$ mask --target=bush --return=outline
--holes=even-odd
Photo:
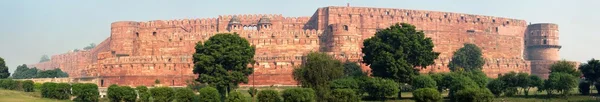
[[[268,89],[267,90],[263,90],[261,91],[257,94],[257,98],[258,102],[281,102],[281,100],[279,96],[279,93],[277,91]]]
[[[137,91],[137,93],[139,97],[139,101],[144,102],[149,102],[150,100],[149,101],[150,97],[150,93],[148,92],[148,88],[145,86],[138,86],[135,88]]]
[[[579,92],[583,95],[589,95],[590,93],[590,83],[586,82],[580,82],[578,88],[579,86]]]
[[[128,86],[120,86],[121,92],[120,90],[122,97],[123,101],[128,102],[135,102],[137,97],[137,95],[135,91],[136,90]]]
[[[175,93],[173,89],[168,87],[155,87],[157,88],[153,88],[149,90],[153,99],[154,99],[154,102],[170,102],[174,100],[174,97],[173,97]]]
[[[179,88],[181,89],[177,89],[176,92],[176,101],[179,102],[191,102],[194,100],[192,100],[195,94],[194,93],[192,89],[188,88]]]
[[[52,96],[59,93],[56,93],[55,89],[57,85],[57,83],[49,82],[45,82],[47,83],[43,83],[43,85],[41,87],[41,96],[44,98],[52,98],[55,96]]]
[[[352,77],[348,77],[346,78],[339,79],[333,80],[330,84],[330,86],[332,90],[337,89],[351,89],[355,91],[353,92],[357,92],[360,91],[359,79],[358,81],[356,78]]]
[[[396,83],[394,81],[380,78],[372,78],[366,82],[367,84],[367,86],[365,86],[364,91],[368,92],[368,93],[371,98],[384,99],[387,97],[385,96],[393,96],[398,94],[399,90],[399,85]]]
[[[56,99],[70,99],[71,88],[70,84],[64,83],[58,83],[56,86],[55,90],[53,91],[56,91],[54,97]]]
[[[253,97],[258,93],[258,90],[256,88],[252,87],[250,87],[248,91],[248,92],[252,98]]]
[[[411,85],[413,89],[428,88],[437,88],[437,86],[436,81],[431,78],[430,76],[426,75],[420,75],[415,77],[414,77],[413,81],[412,79]]]
[[[314,102],[315,100],[315,91],[309,88],[290,88],[292,89],[287,89],[282,92],[283,101],[288,102]]]
[[[353,89],[334,89],[331,94],[331,96],[328,101],[331,102],[358,102],[360,101],[360,97],[357,95]]]
[[[212,87],[205,87],[199,90],[200,95],[199,96],[200,100],[202,100],[204,102],[219,102],[221,101],[221,97],[217,89]]]
[[[461,90],[457,91],[454,97],[452,98],[456,98],[454,100],[458,102],[492,102],[494,97],[492,93],[487,89],[481,88],[468,88]]]
[[[42,83],[34,83],[34,90],[42,90]]]
[[[493,80],[492,81],[488,83],[486,87],[497,97],[499,97],[502,93],[503,92],[505,91],[508,86],[504,83],[505,82],[499,79],[495,79]]]
[[[77,102],[98,102],[99,100],[99,94],[98,87],[96,84],[88,83],[78,83],[72,85],[72,92],[75,97],[76,95],[76,98],[72,100],[74,101]]]
[[[578,79],[578,78],[568,73],[556,72],[554,72],[550,74],[549,77],[546,82],[544,88],[545,86],[546,91],[550,92],[554,91],[559,92],[564,96],[568,95],[573,88],[577,87]]]
[[[441,101],[443,97],[441,95],[436,89],[432,88],[421,88],[414,91],[413,92],[413,97],[416,102],[437,102]]]
[[[107,98],[112,102],[120,102],[122,99],[122,95],[121,95],[122,93],[120,92],[121,90],[119,86],[115,84],[111,85],[110,85],[107,90]]]
[[[239,92],[235,91],[231,91],[233,92],[230,92],[226,98],[225,102],[249,102],[251,101],[247,100],[247,98]]]
[[[27,80],[22,82],[23,91],[26,92],[34,92],[34,82],[30,80]]]

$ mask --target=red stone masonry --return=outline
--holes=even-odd
[[[53,68],[62,68],[74,78],[100,78],[99,85],[104,86],[115,84],[136,86],[141,85],[152,85],[156,79],[161,80],[163,85],[180,86],[198,76],[193,74],[192,54],[196,52],[194,48],[197,42],[201,42],[218,33],[237,33],[256,47],[255,63],[248,65],[254,67],[255,73],[250,76],[248,85],[297,85],[291,74],[294,68],[300,65],[306,54],[312,51],[326,52],[341,60],[357,61],[361,60],[362,41],[374,35],[377,30],[384,29],[395,23],[403,22],[412,24],[425,32],[426,36],[432,38],[435,45],[434,50],[441,53],[435,64],[422,69],[421,73],[436,72],[449,72],[447,65],[450,61],[454,51],[462,47],[464,43],[473,43],[481,47],[486,63],[483,69],[489,77],[495,77],[500,74],[512,71],[531,73],[541,75],[547,72],[547,65],[557,60],[559,48],[557,26],[553,24],[541,24],[527,25],[525,20],[447,12],[382,8],[352,7],[324,7],[318,9],[311,17],[285,17],[281,15],[222,15],[215,18],[168,20],[160,20],[144,22],[122,21],[111,23],[111,36],[92,50],[75,52],[52,56],[52,61],[33,65],[44,69]],[[535,32],[535,37],[526,35]],[[362,65],[365,71],[370,70],[366,66]],[[546,43],[537,43],[546,39]],[[547,38],[543,38],[545,34],[549,34]]]

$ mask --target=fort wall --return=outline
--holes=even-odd
[[[301,64],[307,53],[312,52],[324,52],[344,61],[361,61],[362,55],[361,51],[363,40],[371,37],[378,31],[386,28],[394,24],[403,22],[415,25],[418,30],[422,30],[435,44],[434,51],[441,53],[435,64],[422,69],[421,73],[436,72],[449,72],[447,65],[451,60],[454,51],[462,47],[466,43],[474,43],[482,49],[483,56],[486,60],[483,70],[490,78],[511,71],[520,72],[538,72],[548,66],[543,66],[545,62],[530,61],[529,59],[558,59],[558,50],[545,47],[532,47],[540,44],[542,33],[553,35],[546,42],[552,45],[558,45],[557,26],[551,24],[527,25],[524,20],[457,13],[432,11],[383,8],[351,7],[325,7],[317,9],[312,16],[302,17],[285,17],[279,14],[223,15],[213,18],[168,20],[157,20],[144,22],[126,21],[115,22],[111,24],[111,36],[92,50],[64,54],[53,56],[53,63],[41,63],[36,66],[56,66],[68,70],[69,74],[74,73],[75,77],[82,77],[91,76],[100,78],[100,85],[120,84],[129,85],[152,85],[157,78],[167,85],[185,85],[186,81],[194,79],[192,55],[195,51],[194,47],[199,42],[204,42],[214,35],[220,33],[236,33],[250,42],[256,48],[255,63],[248,64],[254,68],[254,74],[250,75],[248,85],[297,85],[292,76],[292,71]],[[369,71],[367,65],[362,64],[364,71]],[[529,36],[527,32],[535,34]]]

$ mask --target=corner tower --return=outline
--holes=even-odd
[[[561,47],[559,44],[559,34],[558,25],[550,23],[540,23],[538,24],[533,24],[528,26],[525,33],[525,37],[526,55],[527,59],[531,61],[531,74],[537,75],[543,78],[547,78],[549,74],[550,70],[550,65],[559,60],[560,60],[559,51]]]
[[[361,60],[361,46],[362,42],[361,35],[358,31],[359,31],[357,27],[353,25],[341,23],[342,24],[332,24],[328,26],[327,32],[329,36],[322,37],[322,39],[327,39],[327,50],[325,50],[334,56],[334,57],[343,61],[359,61],[360,58]]]
[[[111,33],[110,40],[111,38],[110,48],[112,55],[127,56],[129,56],[133,54],[134,47],[133,42],[136,38],[140,36],[140,34],[138,31],[138,25],[140,25],[136,22],[130,21],[121,21],[119,22],[113,22],[111,25]]]

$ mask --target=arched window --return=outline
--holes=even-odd
[[[344,27],[344,30],[348,31],[348,26],[346,25],[342,26]]]

